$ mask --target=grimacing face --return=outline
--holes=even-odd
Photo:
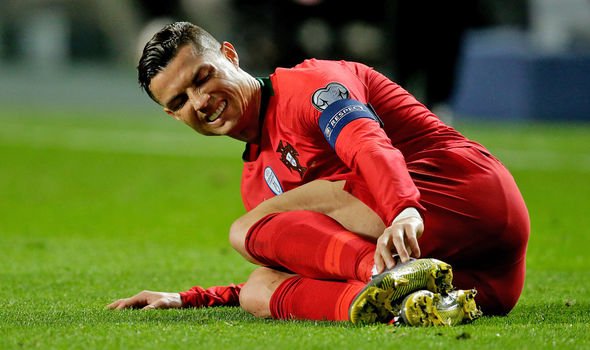
[[[184,45],[164,69],[153,77],[150,84],[150,90],[158,102],[163,106],[166,113],[188,125],[200,134],[207,135],[226,135],[244,141],[249,142],[258,137],[258,117],[260,102],[260,86],[254,78],[240,68],[237,52],[230,43],[224,42],[219,52],[205,51],[202,55],[198,55],[191,44]]]

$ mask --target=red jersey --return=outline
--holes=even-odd
[[[374,201],[371,206],[382,218],[387,225],[406,207],[423,208],[419,203],[420,194],[408,172],[405,160],[417,156],[420,151],[461,146],[482,146],[467,139],[455,130],[442,122],[403,88],[366,65],[353,62],[309,59],[292,68],[279,68],[269,77],[272,90],[265,109],[262,113],[261,139],[258,144],[248,144],[244,157],[241,192],[246,209],[250,210],[266,199],[317,179],[343,179],[352,176],[362,179]]]

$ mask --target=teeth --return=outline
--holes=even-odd
[[[225,108],[227,104],[225,101],[221,103],[214,113],[208,116],[207,118],[208,122],[212,122],[216,120],[223,111]]]

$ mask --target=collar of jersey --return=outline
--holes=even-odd
[[[259,118],[259,126],[261,130],[263,125],[270,97],[274,95],[274,92],[270,78],[271,77],[255,77],[260,82],[261,86],[261,104]],[[254,152],[252,149],[252,145],[248,142],[242,155],[242,159],[245,161],[251,161],[258,156],[258,146],[254,146]]]
[[[274,95],[274,92],[270,78],[271,77],[257,77],[256,79],[260,82],[261,86],[261,105],[259,117],[259,125],[262,125],[264,120],[270,97]]]

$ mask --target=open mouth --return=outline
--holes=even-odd
[[[213,113],[206,117],[207,121],[211,123],[218,119],[220,115],[225,109],[227,105],[227,101],[223,101]]]

